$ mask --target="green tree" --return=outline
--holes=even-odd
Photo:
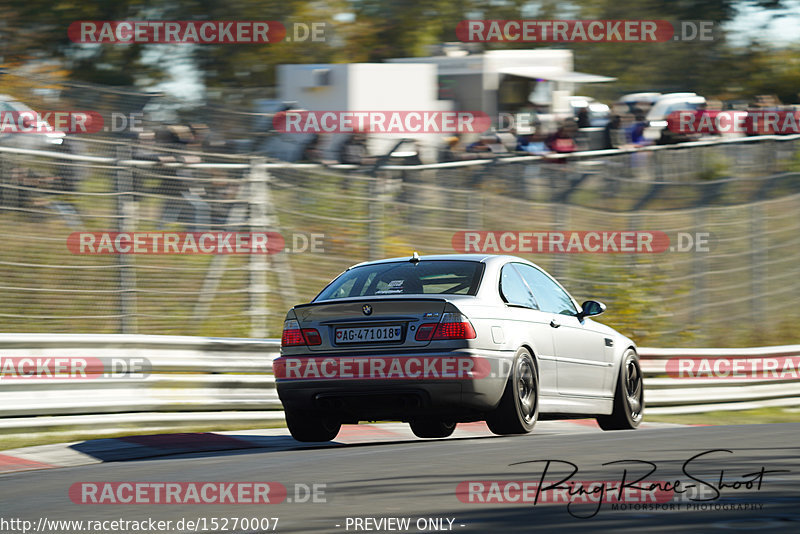
[[[170,75],[177,61],[185,61],[198,71],[207,87],[255,88],[275,85],[275,65],[290,63],[379,61],[389,58],[429,55],[430,45],[456,40],[455,29],[460,21],[468,19],[505,19],[540,18],[712,20],[720,25],[733,19],[741,6],[754,6],[779,14],[790,0],[643,0],[628,4],[615,0],[425,0],[230,0],[224,3],[207,0],[135,0],[71,2],[66,0],[6,0],[0,8],[0,50],[3,65],[13,67],[43,60],[56,60],[72,80],[124,86],[149,85]],[[711,96],[740,92],[775,92],[785,99],[794,96],[796,48],[773,55],[770,46],[756,45],[747,50],[734,49],[722,34],[712,43],[577,43],[560,45],[527,43],[486,43],[485,49],[565,46],[575,51],[575,69],[618,77],[618,83],[586,87],[597,96],[611,98],[623,92],[648,89],[665,91],[692,90]],[[185,53],[175,56],[163,53],[165,45],[83,45],[70,42],[66,33],[70,23],[80,20],[273,20],[283,22],[291,31],[292,23],[325,22],[325,42],[284,42],[264,44],[183,45]],[[744,73],[751,78],[731,84],[733,72]],[[154,51],[162,53],[162,61],[153,61]]]

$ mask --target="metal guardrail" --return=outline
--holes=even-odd
[[[581,161],[606,156],[674,151],[695,148],[749,144],[768,142],[790,142],[800,140],[800,133],[791,135],[767,135],[740,137],[712,137],[700,140],[664,145],[654,145],[583,151],[542,155],[531,155],[511,153],[484,159],[474,159],[412,165],[380,164],[374,169],[408,171],[480,166],[488,164],[510,164],[527,162],[560,160]],[[177,168],[208,169],[222,168],[231,169],[249,169],[254,164],[260,168],[271,169],[308,169],[324,167],[345,171],[361,169],[358,165],[346,164],[300,163],[272,160],[253,164],[253,158],[246,155],[195,152],[190,150],[172,151],[177,153],[189,155],[209,156],[240,161],[225,163],[160,163],[150,160],[79,154],[14,147],[0,146],[0,153],[51,158],[76,162],[133,167],[154,167],[158,165]],[[122,145],[111,141],[108,145]]]
[[[49,432],[106,434],[120,431],[126,427],[161,429],[211,425],[225,422],[270,423],[283,418],[272,375],[272,360],[279,352],[280,340],[204,338],[184,336],[47,334],[0,334],[0,358],[38,357],[125,358],[145,358],[150,364],[149,374],[142,378],[34,379],[0,379],[0,435]]]
[[[28,357],[35,358],[79,357],[86,358],[146,358],[151,365],[150,374],[141,378],[51,379],[0,379],[0,435],[54,432],[69,434],[88,432],[95,434],[118,432],[126,427],[164,429],[238,422],[252,424],[271,423],[282,418],[281,406],[274,385],[271,361],[278,355],[280,342],[276,339],[208,338],[183,336],[51,334],[0,334],[0,359]],[[800,345],[743,349],[683,349],[639,348],[645,380],[647,411],[652,414],[681,414],[722,410],[737,410],[768,406],[800,405],[800,379],[678,379],[667,376],[667,360],[677,357],[755,359],[800,356]]]
[[[741,410],[775,406],[800,406],[800,370],[787,370],[785,378],[680,378],[670,377],[667,370],[667,362],[673,358],[725,358],[731,360],[758,360],[793,357],[795,364],[800,354],[800,345],[750,348],[639,348],[645,382],[647,414],[685,414],[724,410]]]

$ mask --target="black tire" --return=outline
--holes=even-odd
[[[529,351],[524,348],[520,348],[514,357],[512,370],[500,402],[496,409],[489,413],[486,420],[487,425],[493,433],[500,435],[525,434],[531,432],[538,417],[538,377],[535,364]]]
[[[633,349],[628,349],[623,357],[617,382],[612,414],[600,416],[596,418],[599,425],[603,430],[629,430],[637,428],[643,419],[643,414],[645,406],[644,395],[644,383],[638,356]]]
[[[287,426],[293,438],[298,441],[303,442],[323,442],[333,440],[337,435],[341,428],[341,423],[329,418],[325,418],[310,412],[304,412],[289,410],[285,410],[285,417]]]
[[[409,422],[412,431],[417,437],[424,438],[444,438],[452,435],[456,427],[456,423],[433,420],[417,420]]]

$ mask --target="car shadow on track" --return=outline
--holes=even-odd
[[[316,443],[301,443],[288,436],[239,435],[233,436],[211,433],[185,433],[183,434],[167,434],[145,435],[92,440],[70,445],[71,449],[94,458],[102,462],[114,462],[172,458],[177,456],[186,457],[204,457],[291,451],[296,450],[314,450],[330,448],[397,445],[407,443],[433,443],[441,441],[448,441],[474,439],[503,439],[500,436],[455,437],[440,439],[406,439],[366,441],[354,443],[345,443],[336,441]]]

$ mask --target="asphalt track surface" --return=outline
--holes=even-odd
[[[275,532],[309,533],[348,532],[454,532],[473,533],[530,532],[800,532],[800,424],[687,427],[653,427],[624,432],[603,432],[590,427],[562,432],[555,422],[540,422],[531,435],[507,437],[476,437],[423,440],[414,439],[305,447],[286,436],[277,436],[260,448],[199,453],[0,475],[0,519],[55,520],[141,520],[149,518],[173,521],[169,532],[194,532],[194,528],[175,529],[176,521],[205,519],[205,530],[198,524],[198,532],[273,532],[272,528],[232,528],[233,517],[280,518]],[[626,466],[629,470],[628,483],[651,469],[631,460],[654,462],[657,470],[645,478],[649,481],[681,481],[684,488],[694,481],[697,487],[670,501],[673,509],[613,509],[612,503],[584,503],[569,507],[564,503],[471,503],[460,500],[455,491],[461,482],[484,480],[540,480],[545,464],[537,460],[552,460],[546,480],[566,477],[569,461],[578,468],[571,481],[619,481]],[[74,483],[89,481],[275,481],[288,488],[288,497],[279,504],[246,505],[192,504],[87,505],[72,503],[67,492]],[[324,497],[318,493],[318,502],[296,502],[295,488],[324,483]],[[712,486],[719,487],[720,475],[724,485],[718,497],[704,502],[682,502],[686,495],[714,498]],[[388,529],[395,524],[375,522],[389,517],[409,519],[409,528]],[[45,532],[72,532],[76,530],[51,528]],[[760,488],[756,483],[762,470],[780,472],[762,474]],[[7,525],[1,532],[22,532]],[[216,517],[220,521],[214,530],[210,521]],[[91,532],[129,532],[121,529]],[[221,518],[229,518],[226,531]]]

